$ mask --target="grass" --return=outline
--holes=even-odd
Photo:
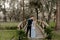
[[[17,27],[19,23],[20,22],[0,22],[0,29],[5,29],[7,27]]]
[[[55,31],[54,29],[55,29],[56,23],[54,22],[50,22],[49,24],[51,28],[52,26],[53,30],[53,36],[52,40],[60,40],[60,30]]]
[[[12,40],[10,39],[14,38],[14,40],[17,40],[18,37],[17,32],[16,30],[0,30],[0,40]],[[60,40],[60,31],[53,31],[54,35],[53,33],[53,39],[51,40]],[[24,38],[24,40],[25,40],[25,39]]]
[[[56,31],[54,31],[53,36],[53,40],[60,40],[60,30]]]
[[[18,35],[17,30],[0,30],[0,40],[13,40],[11,39],[15,40],[18,40]],[[21,39],[24,40],[29,40],[27,38],[23,38],[25,39]]]
[[[0,40],[10,40],[14,38],[16,40],[17,38],[17,34],[16,30],[0,30]]]
[[[0,30],[0,40],[11,40],[14,36],[15,39],[13,40],[17,40],[18,36],[17,38],[17,34],[16,30]],[[0,27],[4,27],[2,28],[9,27],[14,27],[18,25],[20,23],[18,22],[0,22]],[[51,40],[60,40],[60,30],[58,31],[53,31],[53,39]],[[50,25],[54,26],[56,24],[52,23]],[[25,39],[24,38],[24,40],[25,40]]]
[[[18,22],[0,22],[0,26],[5,27],[9,26],[7,27],[16,26],[20,23]]]

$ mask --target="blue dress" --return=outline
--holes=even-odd
[[[36,34],[34,22],[32,22],[31,29],[31,38],[35,38],[36,36]]]

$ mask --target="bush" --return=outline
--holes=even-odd
[[[10,27],[5,27],[5,29],[10,30],[16,30],[17,28],[17,26],[13,26],[15,27],[12,26]]]
[[[12,27],[14,26],[9,27],[11,26],[7,27],[9,26],[5,27],[0,27],[0,30],[16,30],[17,28],[17,26]]]
[[[19,40],[21,40],[27,37],[26,36],[26,35],[24,31],[23,30],[19,30],[19,32],[18,30]]]
[[[46,27],[44,30],[47,36],[45,37],[49,40],[51,40],[53,35],[52,31],[53,31],[52,27]]]
[[[50,27],[52,27],[54,29],[56,25],[56,23],[54,21],[49,23]]]
[[[4,30],[16,30],[19,23],[17,22],[2,22],[0,23],[1,27],[0,25],[0,31],[1,29]]]
[[[44,30],[47,36],[45,37],[49,40],[51,40],[53,35],[53,31],[55,27],[56,22],[55,24],[55,22],[50,22],[48,27],[44,27]]]
[[[3,29],[0,25],[0,30],[4,30]]]

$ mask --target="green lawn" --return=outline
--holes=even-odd
[[[16,30],[0,30],[0,40],[11,40],[12,39],[17,40],[17,34]]]
[[[10,27],[17,27],[19,23],[20,22],[0,22],[0,29],[5,29],[7,26],[7,28]]]
[[[18,39],[18,35],[16,30],[0,30],[0,40],[11,40],[12,39],[17,40]],[[60,40],[60,31],[54,31],[53,38],[52,40]]]
[[[15,40],[18,40],[18,34],[17,30],[0,30],[0,40],[13,40],[11,39]],[[26,37],[25,39],[21,39],[24,40],[28,40]]]
[[[58,31],[54,31],[53,38],[53,40],[60,40],[60,30]]]
[[[13,38],[15,40],[17,40],[18,36],[17,35],[17,31],[15,30],[0,30],[0,40],[11,40]],[[7,27],[15,27],[20,23],[18,22],[0,22],[0,27],[4,28]],[[60,31],[53,31],[53,39],[51,40],[60,40]]]
[[[8,26],[8,27],[12,26],[16,26],[20,23],[18,22],[0,22],[0,26],[4,27]]]

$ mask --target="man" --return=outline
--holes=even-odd
[[[30,33],[29,36],[30,38],[31,36],[31,25],[33,20],[33,16],[31,16],[28,20],[27,30],[26,35],[27,37],[28,35],[28,31]]]

